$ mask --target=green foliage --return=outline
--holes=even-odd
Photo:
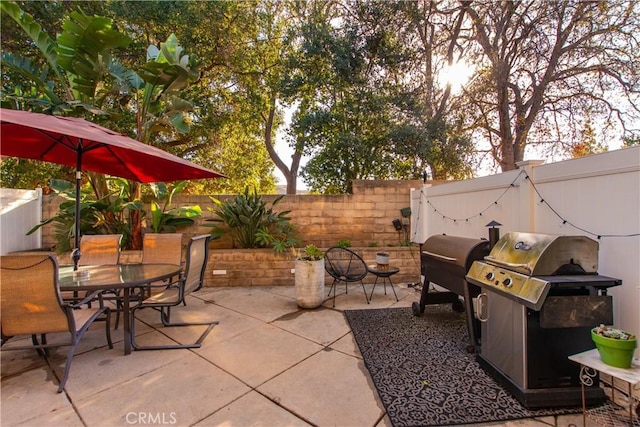
[[[112,66],[111,52],[116,48],[129,46],[130,40],[127,36],[112,28],[112,20],[104,17],[86,15],[80,11],[72,12],[64,19],[62,31],[54,42],[31,15],[12,2],[1,2],[1,10],[11,17],[33,41],[48,66],[16,53],[4,52],[2,58],[2,64],[23,78],[23,82],[13,82],[16,90],[11,91],[10,99],[26,109],[38,111],[48,111],[60,114],[70,114],[77,106],[95,114],[105,114],[99,100],[99,88],[106,82]],[[32,84],[31,88],[19,87],[19,83],[23,85]]]
[[[0,2],[3,17],[2,106],[61,114],[81,115],[109,113],[92,118],[104,125],[211,168],[226,172],[230,179],[197,182],[197,191],[213,194],[238,194],[248,185],[265,194],[275,190],[273,171],[276,166],[290,185],[300,174],[312,192],[349,193],[354,179],[417,179],[428,169],[433,179],[465,179],[474,173],[472,165],[483,156],[491,156],[503,168],[514,168],[529,144],[572,143],[589,111],[611,132],[620,124],[626,133],[633,133],[634,95],[637,91],[636,60],[639,2],[612,2],[604,9],[601,2],[444,2],[435,7],[433,2],[284,2],[273,0],[171,2],[152,0],[141,2],[82,2],[84,12],[72,11],[80,2]],[[473,76],[467,83],[455,89],[442,72],[459,61],[470,65]],[[285,140],[293,151],[289,164],[274,149],[289,107],[295,112]],[[127,53],[122,52],[126,36],[131,39]],[[626,144],[637,144],[637,136],[630,136]],[[192,58],[206,58],[203,68]],[[148,61],[140,66],[146,48]],[[188,47],[189,57],[177,41]],[[50,35],[63,33],[55,42]],[[483,142],[475,149],[471,141]]]
[[[301,171],[301,175],[311,191],[327,194],[351,193],[353,181],[359,179],[418,179],[427,167],[451,176],[451,172],[470,175],[471,169],[460,166],[467,147],[471,147],[469,139],[463,140],[464,134],[454,136],[443,119],[432,119],[434,108],[428,109],[426,92],[434,91],[433,80],[424,88],[416,87],[425,72],[425,62],[419,60],[419,47],[411,26],[400,10],[406,6],[400,2],[377,3],[355,2],[345,6],[352,16],[338,25],[330,24],[331,17],[310,14],[301,29],[302,42],[299,56],[294,61],[297,79],[291,81],[291,87],[298,91],[313,91],[301,102],[299,111],[294,115],[291,134],[296,138],[296,147],[300,147],[311,157]]]
[[[297,259],[301,260],[310,261],[317,261],[323,259],[324,254],[317,246],[312,244],[305,245],[304,251],[297,251]]]
[[[57,64],[70,74],[70,87],[78,94],[77,99],[85,99],[93,101],[99,84],[103,81],[106,71],[106,65],[110,59],[110,51],[116,48],[123,48],[129,46],[130,40],[127,36],[112,28],[112,20],[107,18],[98,16],[87,16],[79,12],[72,12],[65,21],[63,25],[63,31],[57,38]]]
[[[66,83],[61,71],[58,67],[57,61],[56,46],[54,42],[30,14],[23,11],[15,2],[9,1],[2,1],[0,4],[0,10],[10,16],[22,29],[29,36],[48,63],[60,82],[64,84]],[[43,72],[34,71],[30,73],[34,80],[39,81],[42,89],[48,87],[44,80],[49,70],[45,68]],[[6,51],[3,54],[3,65],[13,66],[14,61],[10,60],[5,63],[5,59]],[[48,93],[53,99],[51,100],[60,102],[60,100],[52,91]],[[31,63],[29,60],[27,65],[25,65],[25,70],[31,69]],[[12,56],[6,56],[7,60]],[[17,69],[22,68],[18,64]]]
[[[70,167],[46,162],[42,162],[34,160],[5,157],[0,163],[0,168],[1,186],[7,188],[26,189],[43,188],[47,195],[49,183],[52,177],[62,178],[69,181],[74,180],[75,169]]]
[[[178,227],[185,227],[194,224],[194,218],[200,217],[203,213],[199,205],[188,206],[184,206],[176,208],[169,208],[172,202],[173,197],[183,191],[189,182],[182,181],[175,184],[170,188],[164,183],[155,183],[150,185],[154,198],[150,203],[150,207],[151,215],[149,224],[154,233],[174,233]]]
[[[211,197],[212,201],[216,204],[216,208],[208,208],[218,217],[205,220],[214,224],[204,224],[213,227],[211,234],[213,238],[218,238],[225,234],[230,236],[234,247],[251,248],[273,247],[276,251],[281,252],[288,248],[293,247],[298,241],[295,235],[295,228],[288,215],[290,211],[275,212],[273,207],[279,203],[284,196],[277,197],[269,207],[255,189],[250,193],[249,187],[245,187],[244,193],[232,199],[224,201]]]
[[[121,178],[112,178],[108,180],[110,192],[105,196],[97,200],[89,185],[81,186],[80,215],[80,235],[105,234],[123,234],[123,249],[132,249],[133,226],[128,220],[130,212],[135,211],[139,213],[141,218],[145,218],[146,213],[143,209],[144,203],[139,199],[132,198],[129,181]],[[189,226],[195,223],[194,219],[202,215],[202,209],[198,205],[170,208],[174,196],[185,189],[187,182],[183,181],[169,187],[163,183],[150,184],[153,199],[150,202],[152,212],[147,222],[154,233],[174,233],[178,227]],[[49,184],[51,189],[64,199],[55,215],[32,228],[29,235],[46,224],[53,223],[57,251],[61,253],[69,251],[73,240],[75,217],[75,183],[53,179]]]
[[[337,247],[347,248],[351,246],[351,243],[349,239],[343,239],[339,241],[336,244]]]
[[[623,138],[623,146],[627,147],[631,147],[635,146],[640,145],[640,137],[639,135],[635,135],[631,134],[633,135],[628,135],[624,137]]]
[[[96,199],[89,185],[81,186],[80,203],[80,235],[107,234],[123,234],[123,248],[128,249],[132,234],[132,229],[126,220],[127,212],[134,210],[142,212],[143,203],[139,200],[129,201],[128,181],[120,178],[113,180],[114,191],[107,196],[100,199]],[[52,180],[49,187],[65,200],[60,205],[58,212],[52,217],[33,227],[28,234],[32,233],[46,224],[53,223],[54,233],[56,244],[56,252],[63,253],[71,250],[74,233],[76,196],[75,191],[75,184],[64,180]]]
[[[198,80],[200,75],[196,68],[197,64],[193,57],[183,54],[184,49],[180,44],[175,34],[171,34],[160,46],[150,45],[147,50],[147,62],[137,70],[143,84],[139,88],[141,101],[137,106],[138,124],[138,139],[146,143],[153,133],[169,133],[176,132],[185,134],[189,132],[189,126],[187,116],[193,108],[192,104],[179,96],[180,91],[184,90],[188,85]]]
[[[264,140],[264,116],[267,104],[255,86],[268,82],[258,74],[261,64],[268,71],[275,70],[274,61],[281,61],[281,56],[269,46],[281,40],[276,38],[265,38],[265,33],[254,28],[257,15],[264,12],[255,1],[229,2],[192,1],[188,2],[147,1],[143,2],[108,2],[109,10],[120,28],[132,29],[134,51],[146,49],[151,39],[154,44],[173,33],[195,58],[207,58],[202,67],[196,67],[201,74],[201,78],[181,91],[181,98],[192,103],[192,110],[183,116],[190,129],[188,135],[177,133],[160,141],[160,148],[204,166],[224,172],[229,178],[192,182],[189,188],[190,192],[200,194],[241,194],[246,186],[254,187],[262,194],[275,194],[274,166],[267,152]],[[260,57],[262,49],[268,49],[272,59],[263,61]]]

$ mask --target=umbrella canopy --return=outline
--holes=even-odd
[[[226,177],[224,175],[195,164],[166,152],[80,118],[62,117],[17,110],[0,109],[0,155],[39,160],[76,167],[76,215],[74,252],[73,256],[76,267],[79,259],[79,222],[81,171],[86,170],[120,177],[140,182],[164,182],[180,180]]]
[[[85,170],[107,174],[141,182],[166,182],[180,180],[224,177],[224,175],[195,164],[166,152],[80,118],[62,117],[17,110],[0,109],[1,130],[0,155],[40,160],[74,167],[78,170]]]

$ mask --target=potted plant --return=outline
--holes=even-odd
[[[633,334],[616,329],[612,327],[601,324],[601,325],[591,330],[592,339],[596,345],[602,361],[606,364],[621,368],[627,368],[631,367],[633,357],[637,344],[637,339]]]
[[[302,250],[295,251],[296,255],[295,266],[295,286],[296,300],[299,306],[303,308],[315,308],[319,306],[323,303],[325,286],[324,281],[325,277],[324,270],[324,254],[317,246],[309,244]]]

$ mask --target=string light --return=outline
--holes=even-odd
[[[484,213],[493,207],[499,204],[498,202],[502,199],[509,190],[516,187],[515,183],[521,175],[525,174],[525,170],[521,170],[518,174],[509,185],[501,194],[499,197],[484,209],[478,213],[472,216],[465,218],[456,218],[450,217],[441,212],[427,199],[427,203],[435,210],[433,211],[441,215],[442,215],[443,219],[447,219],[454,222],[461,221],[469,222],[469,220],[474,218],[483,216],[483,212]],[[421,198],[424,193],[421,190]]]
[[[599,240],[603,238],[624,237],[633,237],[640,236],[640,233],[624,234],[598,234],[576,225],[564,217],[554,208],[548,203],[542,195],[529,175],[523,169],[506,188],[500,196],[487,207],[474,215],[464,218],[456,218],[450,217],[442,212],[429,200],[427,200],[427,204],[431,206],[434,212],[442,216],[443,219],[453,221],[455,224],[458,221],[462,221],[469,222],[470,219],[483,216],[483,214],[491,208],[498,205],[503,196],[511,189],[516,187],[515,183],[521,175],[524,175],[524,179],[528,181],[540,199],[539,203],[547,206],[555,216],[556,216],[561,220],[563,225],[568,225],[589,235],[594,236]],[[422,204],[422,196],[426,196],[421,190],[420,207]]]
[[[532,187],[536,193],[541,199],[541,203],[543,203],[562,221],[563,225],[567,224],[576,229],[581,231],[586,234],[594,236],[599,240],[604,237],[633,237],[640,236],[640,233],[624,234],[598,234],[576,225],[564,217],[555,209],[547,202],[544,199],[532,180],[527,176],[527,180],[528,178]]]

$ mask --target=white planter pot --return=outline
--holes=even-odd
[[[380,265],[388,265],[390,261],[390,257],[388,253],[382,252],[380,252],[376,254],[376,263]]]
[[[318,307],[323,303],[325,287],[324,280],[324,259],[316,261],[295,260],[295,288],[296,300],[299,306],[303,308],[314,308]]]

